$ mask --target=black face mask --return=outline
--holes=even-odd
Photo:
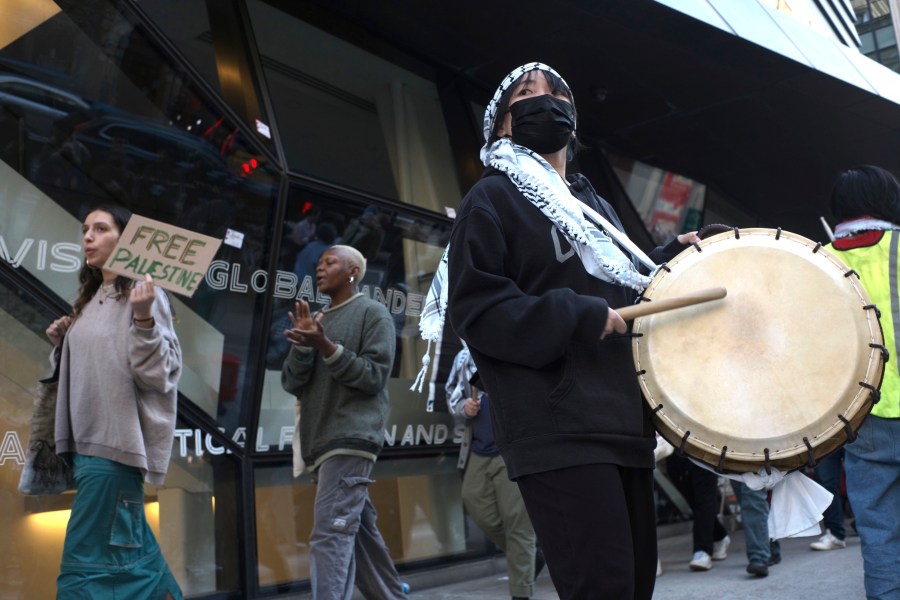
[[[516,144],[526,147],[539,154],[550,154],[564,148],[570,140],[575,127],[574,108],[572,104],[548,94],[521,100],[510,105],[512,132],[512,141]]]

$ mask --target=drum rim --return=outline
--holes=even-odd
[[[772,467],[790,470],[813,465],[821,458],[853,438],[870,409],[884,374],[884,355],[877,345],[883,346],[884,340],[880,322],[874,310],[865,310],[865,328],[869,331],[870,348],[867,359],[863,362],[861,354],[857,361],[866,363],[865,374],[855,394],[840,403],[844,408],[832,418],[832,422],[810,440],[805,436],[802,445],[795,444],[787,448],[757,448],[757,452],[728,450],[726,443],[721,448],[685,428],[691,423],[678,424],[672,420],[663,401],[672,404],[648,382],[647,370],[642,361],[641,337],[644,333],[643,324],[652,317],[640,317],[634,320],[632,351],[643,399],[650,409],[654,423],[662,435],[678,449],[722,471],[746,472]],[[778,241],[782,239],[805,247],[826,260],[843,274],[864,308],[873,304],[856,276],[832,253],[822,245],[800,235],[779,229],[749,228],[728,231],[714,235],[687,249],[659,269],[642,297],[649,297],[679,264],[710,246],[731,240],[748,239],[758,242],[764,239]]]

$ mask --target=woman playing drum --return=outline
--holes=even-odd
[[[486,111],[482,160],[488,169],[463,200],[449,243],[448,314],[454,331],[467,343],[492,402],[490,407],[497,442],[511,478],[518,483],[560,598],[651,598],[656,568],[655,512],[653,500],[654,432],[641,402],[624,321],[613,308],[629,305],[648,280],[610,238],[623,227],[611,206],[596,194],[585,176],[567,173],[567,158],[575,144],[576,113],[570,88],[554,70],[537,62],[515,69],[502,82]],[[653,260],[663,261],[700,239],[692,232],[651,253]],[[581,206],[588,206],[612,223],[604,232],[583,217]]]

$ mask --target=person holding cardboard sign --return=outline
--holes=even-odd
[[[103,206],[88,214],[82,226],[85,263],[79,274],[81,286],[71,314],[55,320],[45,332],[54,346],[61,346],[55,434],[57,452],[72,462],[76,491],[67,527],[57,591],[59,598],[83,597],[182,598],[182,593],[164,559],[144,513],[144,482],[163,485],[170,458],[177,408],[177,384],[182,370],[182,355],[167,296],[148,275],[136,282],[103,268],[131,215],[121,207]]]

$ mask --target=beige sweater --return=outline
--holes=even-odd
[[[57,453],[71,452],[104,458],[141,469],[147,483],[158,484],[164,483],[172,449],[177,405],[177,383],[181,373],[182,358],[181,349],[174,328],[168,300],[161,289],[157,287],[153,311],[155,326],[151,329],[142,329],[133,325],[131,308],[126,299],[101,298],[101,291],[85,306],[82,313],[67,332],[62,349],[55,433]]]

